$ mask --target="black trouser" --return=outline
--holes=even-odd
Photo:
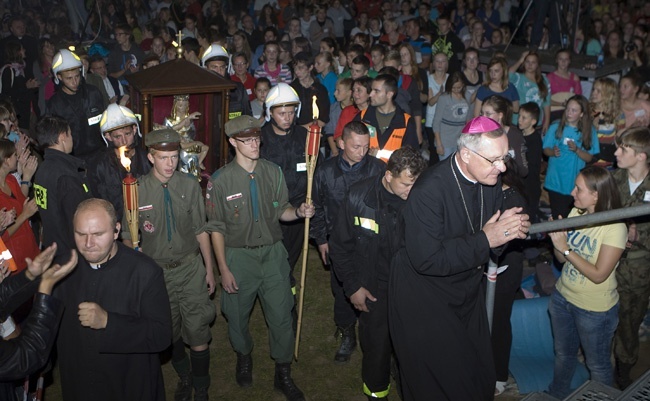
[[[283,238],[282,242],[286,249],[288,254],[288,260],[290,268],[290,274],[289,276],[292,289],[296,286],[296,281],[293,273],[295,265],[300,257],[302,251],[304,239],[304,219],[300,219],[295,221],[286,223],[281,223]]]
[[[509,252],[500,260],[499,265],[509,265],[507,269],[497,277],[495,293],[491,338],[492,340],[493,356],[497,381],[507,381],[510,352],[512,341],[512,333],[510,319],[515,296],[521,285],[524,258],[522,253],[516,249]]]
[[[570,195],[566,195],[547,189],[549,196],[549,201],[553,218],[554,219],[558,219],[558,216],[561,216],[566,219],[573,206],[574,198]]]
[[[334,299],[334,318],[335,324],[339,327],[346,327],[356,323],[358,317],[358,313],[344,293],[342,282],[338,280],[330,261],[331,284],[331,288]]]
[[[362,379],[366,389],[373,393],[380,393],[387,392],[390,384],[390,373],[392,349],[389,332],[388,321],[388,305],[387,301],[388,287],[388,282],[380,281],[378,289],[371,294],[378,300],[375,302],[367,302],[370,312],[360,312],[359,317],[359,341],[363,353],[362,364]]]
[[[423,127],[426,133],[428,140],[428,148],[430,156],[429,161],[429,166],[432,166],[436,164],[440,161],[439,155],[437,153],[435,143],[435,136],[432,127]]]

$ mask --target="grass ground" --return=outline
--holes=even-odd
[[[334,336],[335,327],[332,318],[333,298],[330,291],[329,271],[324,269],[318,258],[316,250],[312,248],[309,254],[302,332],[299,360],[293,364],[293,377],[296,383],[303,391],[308,401],[365,401],[362,391],[361,370],[361,352],[356,350],[348,364],[337,364],[332,360],[338,344]],[[252,388],[242,389],[236,383],[234,377],[236,359],[228,340],[226,322],[220,314],[212,328],[213,339],[210,347],[212,356],[210,370],[212,381],[209,393],[210,400],[231,401],[285,401],[283,395],[273,389],[274,362],[269,357],[268,334],[259,302],[255,308],[251,317],[251,329],[255,344],[253,352],[254,367],[253,374],[254,382]],[[169,361],[162,366],[166,386],[167,400],[172,401],[177,378]],[[638,377],[650,367],[650,342],[644,342],[640,351],[641,359],[633,371],[633,377]],[[61,401],[62,399],[55,369],[53,383],[45,389],[45,401]],[[519,394],[515,384],[511,384],[506,392],[495,400],[500,401],[510,401],[521,400],[524,396]],[[394,401],[399,399],[393,390],[390,399]],[[300,274],[300,261],[296,269],[296,276]],[[218,295],[214,301],[219,304]]]

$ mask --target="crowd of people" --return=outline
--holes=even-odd
[[[233,1],[100,0],[87,10],[81,1],[52,2],[0,2],[0,222],[3,265],[0,277],[1,362],[0,394],[12,401],[23,388],[17,380],[39,371],[48,359],[59,320],[61,325],[56,344],[64,400],[158,400],[166,398],[157,354],[169,348],[178,380],[175,401],[209,399],[211,326],[217,314],[212,296],[221,282],[220,305],[236,357],[235,380],[242,388],[253,385],[253,341],[247,324],[255,301],[260,298],[269,332],[271,356],[275,363],[274,386],[291,401],[306,399],[290,373],[296,326],[296,280],[292,271],[302,252],[305,218],[322,263],[330,269],[338,347],[333,360],[344,364],[361,343],[363,391],[370,400],[387,398],[391,390],[391,356],[396,356],[402,400],[487,400],[505,391],[511,342],[510,311],[519,291],[530,224],[545,219],[559,219],[647,203],[650,165],[650,2],[597,0],[575,4],[558,0],[529,4],[507,0]],[[560,399],[567,395],[581,345],[592,380],[624,389],[632,383],[631,370],[639,358],[639,332],[650,298],[650,222],[641,216],[628,221],[550,233],[546,242],[561,273],[549,304],[556,354],[555,373],[547,392]],[[228,121],[223,126],[232,157],[222,169],[206,172],[202,161],[211,150],[202,141],[201,112],[192,111],[191,94],[174,95],[172,110],[151,132],[141,133],[129,90],[129,76],[180,57],[231,82]],[[595,68],[614,59],[628,60],[623,70],[591,81],[582,80],[570,65],[575,54],[593,56]],[[498,279],[492,333],[487,327],[483,267],[490,259],[511,267]],[[139,180],[138,229],[132,232],[121,189],[126,172],[119,157],[131,159],[130,173]],[[309,183],[304,144],[314,122],[324,134],[313,182],[312,204],[305,203]],[[525,45],[517,60],[508,60],[501,44]],[[555,54],[555,70],[543,74],[541,52]],[[550,217],[539,209],[547,201]]]

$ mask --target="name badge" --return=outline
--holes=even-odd
[[[296,171],[299,172],[306,171],[307,169],[306,163],[297,163],[296,166]]]
[[[253,94],[252,93],[252,91],[249,87],[249,89],[246,89],[246,93],[249,95]]]
[[[650,202],[650,191],[645,191],[644,197],[643,201],[646,202]]]
[[[98,116],[92,117],[88,119],[88,125],[91,126],[96,124],[100,122],[101,118],[102,115],[100,113]]]
[[[634,112],[634,116],[638,118],[645,116],[646,113],[645,110],[641,109],[639,110],[637,110]]]
[[[144,211],[151,210],[153,209],[153,205],[150,204],[150,205],[141,206],[137,209],[140,211]]]
[[[382,149],[378,151],[375,158],[388,160],[392,154],[394,152],[389,150],[383,149]]]
[[[243,197],[242,193],[238,193],[236,194],[230,195],[226,197],[226,200],[229,201],[235,200]]]

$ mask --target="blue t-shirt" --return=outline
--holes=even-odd
[[[477,92],[477,99],[483,102],[487,98],[493,95],[498,95],[504,97],[512,102],[519,101],[519,96],[516,87],[511,83],[509,83],[507,89],[502,92],[496,92],[492,90],[486,85],[480,86]]]
[[[321,74],[317,74],[316,79],[328,90],[329,100],[330,104],[335,104],[336,100],[334,93],[336,89],[336,84],[338,79],[337,75],[333,72],[329,71],[327,75],[323,78]]]
[[[581,132],[575,127],[565,126],[563,130],[563,134],[560,139],[556,138],[556,132],[560,123],[555,122],[551,124],[546,134],[543,139],[543,148],[553,148],[557,145],[560,151],[560,157],[549,157],[547,172],[544,185],[545,188],[564,195],[570,195],[575,185],[575,180],[581,169],[585,167],[586,162],[579,157],[576,152],[570,150],[568,144],[569,139],[575,141],[577,147],[582,149],[593,155],[598,154],[600,151],[597,134],[595,129],[591,126],[591,149],[587,150],[582,146]]]

